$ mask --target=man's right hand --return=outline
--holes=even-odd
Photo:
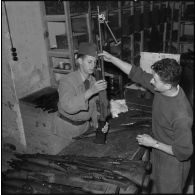
[[[124,61],[123,61],[116,57],[105,51],[102,52],[104,53],[99,53],[98,56],[103,56],[103,59],[108,62],[110,62],[120,69],[126,74],[129,75],[130,71],[131,71],[132,65]]]
[[[103,56],[103,57],[105,61],[112,62],[112,60],[114,56],[109,53],[105,51],[102,52],[104,53],[99,53],[98,56]]]
[[[85,99],[88,99],[93,95],[100,92],[101,91],[106,89],[107,87],[107,82],[104,80],[98,80],[100,81],[96,81],[85,93]]]
[[[106,89],[107,87],[107,82],[104,80],[101,80],[97,81],[93,84],[89,90],[91,90],[92,94],[95,94],[101,91]]]

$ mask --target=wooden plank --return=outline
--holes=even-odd
[[[52,57],[62,57],[69,58],[70,57],[70,53],[68,49],[53,49],[51,50],[52,49],[48,50],[48,55]]]
[[[58,73],[64,74],[68,74],[69,73],[73,71],[71,70],[65,70],[61,69],[53,68],[53,72]]]
[[[73,70],[77,69],[76,68],[75,63],[74,50],[73,41],[72,28],[71,23],[70,10],[70,6],[68,1],[65,1],[63,2],[64,6],[65,13],[66,19],[66,30],[68,42],[69,51],[70,59],[70,63],[73,67]]]
[[[85,35],[88,33],[85,32],[81,32],[77,33],[73,32],[73,37]]]
[[[45,15],[44,18],[47,22],[57,22],[64,21],[62,22],[66,21],[65,15]]]
[[[49,35],[49,31],[48,27],[47,22],[44,18],[45,14],[46,16],[45,8],[45,4],[44,2],[40,2],[40,11],[42,18],[43,30],[43,34],[45,42],[48,62],[49,70],[50,80],[51,86],[55,86],[56,84],[55,78],[53,73],[52,71],[53,65],[51,57],[48,55],[48,51],[50,47]]]

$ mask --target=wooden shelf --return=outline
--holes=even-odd
[[[48,50],[48,55],[51,57],[60,57],[69,58],[70,56],[70,51],[67,49],[53,49],[51,50],[52,49]]]
[[[190,44],[191,45],[192,44],[193,46],[194,42],[186,41],[180,41],[179,44]]]
[[[71,18],[75,19],[78,18],[85,18],[86,17],[86,13],[78,13],[80,14],[76,13],[72,13],[71,15],[70,13]]]
[[[47,22],[65,22],[66,20],[66,19],[65,15],[45,15],[44,18]]]
[[[42,15],[44,32],[43,32],[45,36],[45,42],[47,49],[47,54],[49,69],[51,84],[52,86],[56,86],[58,83],[54,74],[55,73],[66,74],[75,70],[76,69],[75,60],[75,54],[78,51],[74,49],[77,48],[77,42],[74,41],[75,38],[79,38],[78,39],[82,36],[86,37],[90,41],[88,42],[92,41],[92,32],[90,24],[90,19],[91,15],[86,11],[85,13],[70,13],[70,2],[68,1],[63,1],[60,9],[61,11],[63,7],[64,12],[57,12],[55,13],[60,13],[60,15],[55,14],[53,15],[47,15],[46,11],[47,11],[45,2],[40,2],[40,6]],[[62,45],[66,45],[65,48],[61,47],[57,48],[58,47],[51,48],[51,37],[52,35],[55,40],[55,36],[60,35],[60,30],[64,37],[65,40],[61,39],[66,43],[62,43]],[[61,58],[68,59],[70,62],[71,66],[71,70],[67,70],[61,69],[54,64],[56,64],[56,60],[58,61],[59,59],[52,59],[54,58]],[[85,30],[76,31],[76,29],[74,33],[72,25],[74,20],[78,19],[76,18],[81,19],[79,18],[86,19],[81,21],[86,23],[87,29]],[[48,24],[52,22],[62,24],[65,28],[61,28],[60,27],[59,32],[54,30],[55,26],[50,26],[50,29]],[[59,48],[63,48],[64,49],[59,49]],[[58,9],[59,7],[55,8]]]
[[[67,74],[73,71],[71,70],[67,70],[56,68],[54,68],[52,69],[54,73]]]
[[[193,25],[194,23],[194,21],[186,20],[183,20],[179,21],[183,24],[184,23],[186,25]]]
[[[89,34],[86,32],[76,32],[78,33],[73,32],[73,37],[85,35]]]

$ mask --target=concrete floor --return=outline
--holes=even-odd
[[[87,138],[70,144],[68,147],[59,149],[59,154],[75,154],[93,156],[93,155],[98,156],[106,156],[130,158],[137,151],[138,145],[135,139],[136,135],[143,131],[148,132],[148,129],[142,129],[134,131],[120,133],[116,133],[110,134],[107,138],[107,145],[94,145],[93,140],[95,138]],[[48,151],[51,151],[51,146],[54,142],[58,142],[60,138],[57,138],[53,135],[51,122],[53,118],[53,113],[48,113],[29,105],[25,104],[21,104],[24,119],[25,133],[27,141],[28,147],[27,153],[48,153]],[[8,146],[2,146],[2,172],[10,168],[8,162],[10,160],[14,158],[14,154],[15,152],[12,147]],[[132,92],[127,91],[126,96],[130,96],[137,97],[134,103],[143,104],[143,103],[147,106],[151,106],[151,99],[140,98],[140,94],[136,93],[133,96]],[[186,192],[188,194],[193,193],[193,186],[190,180]],[[119,122],[117,121],[114,126]],[[125,122],[123,118],[123,123]]]

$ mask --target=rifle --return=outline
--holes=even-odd
[[[106,119],[109,113],[108,112],[108,103],[107,94],[106,90],[102,90],[104,91],[99,92],[99,100],[96,101],[97,107],[98,112],[100,113],[100,117],[98,121],[98,127],[96,130],[96,137],[94,141],[94,143],[99,144],[105,144],[106,142],[106,137],[107,133],[103,133],[102,130],[106,123]],[[105,80],[104,65],[104,61],[102,56],[101,55],[98,59],[97,67],[95,71],[95,74],[96,80]],[[102,22],[99,12],[99,6],[97,6],[98,14],[98,24],[99,36],[97,42],[98,49],[98,53],[102,52],[102,40],[101,27],[100,25]]]

